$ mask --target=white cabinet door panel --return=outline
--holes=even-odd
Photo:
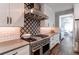
[[[8,26],[7,21],[7,17],[9,17],[9,3],[0,3],[0,26]]]
[[[9,52],[4,54],[5,55],[29,55],[30,54],[29,45],[25,45],[27,46],[24,46],[15,50]]]
[[[10,12],[11,24],[10,26],[23,26],[24,24],[24,4],[22,3],[10,3]]]
[[[23,47],[18,49],[17,48],[17,53],[18,51],[17,55],[29,55],[30,54],[29,45]]]
[[[52,49],[57,43],[61,43],[59,41],[59,34],[56,34],[50,38],[50,49]]]
[[[5,55],[13,55],[17,53],[17,51],[15,50],[12,51],[4,54]]]

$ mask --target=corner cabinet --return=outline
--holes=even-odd
[[[24,4],[22,3],[0,3],[0,26],[5,27],[6,26],[11,27],[9,26],[13,27],[11,26],[16,27],[17,26],[22,27],[24,24]]]
[[[75,3],[74,6],[74,19],[79,19],[79,3]]]

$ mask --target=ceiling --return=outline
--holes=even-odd
[[[67,10],[73,8],[73,4],[71,3],[46,3],[46,5],[48,5],[50,7],[56,12]]]

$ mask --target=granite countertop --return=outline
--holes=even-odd
[[[25,45],[29,45],[29,42],[25,41],[21,39],[15,39],[17,40],[13,40],[2,42],[0,42],[0,54],[1,54],[7,51],[18,48]]]

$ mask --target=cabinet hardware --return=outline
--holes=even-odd
[[[17,52],[13,54],[11,55],[16,55],[17,53]]]
[[[9,17],[7,15],[7,24],[9,24]]]
[[[12,24],[12,17],[10,17],[10,24]]]

